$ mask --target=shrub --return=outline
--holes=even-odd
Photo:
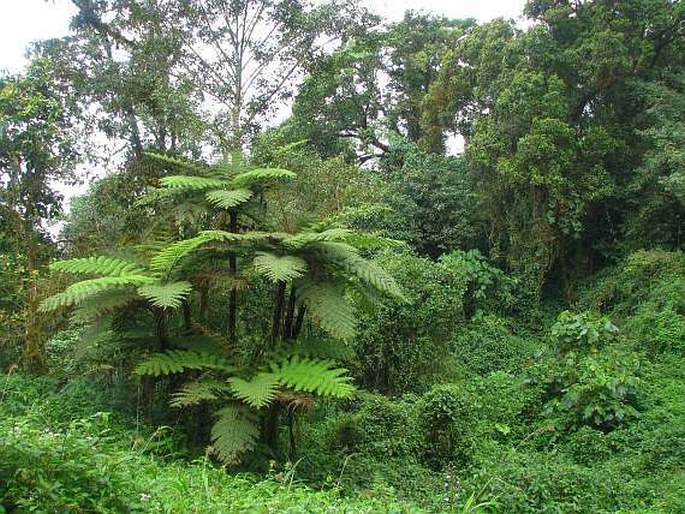
[[[545,383],[548,399],[547,412],[558,417],[560,422],[568,427],[588,425],[607,430],[615,428],[631,417],[636,417],[639,392],[639,380],[636,375],[641,362],[636,354],[623,351],[615,345],[609,345],[618,329],[605,318],[589,313],[574,314],[567,311],[560,314],[551,331],[552,339],[552,355],[540,361],[532,371],[533,381]]]
[[[440,469],[451,463],[455,463],[460,468],[464,467],[470,462],[472,446],[472,433],[475,422],[476,408],[474,398],[462,387],[452,384],[435,386],[422,397],[419,404],[419,426],[423,439],[422,459],[434,469]]]
[[[503,371],[515,374],[522,371],[532,356],[536,345],[532,342],[513,334],[505,321],[493,315],[478,316],[456,332],[452,344],[454,359],[467,374],[485,375],[494,371]]]

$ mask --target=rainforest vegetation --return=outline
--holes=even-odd
[[[521,19],[480,22],[408,11],[401,21],[389,23],[352,0],[72,0],[76,10],[68,37],[35,42],[25,72],[0,75],[0,512],[130,512],[207,513],[249,512],[685,513],[685,3],[678,0],[529,0]],[[67,189],[79,187],[83,194],[64,202]]]

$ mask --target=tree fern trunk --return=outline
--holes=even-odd
[[[237,309],[237,288],[234,282],[231,287],[229,302],[229,321],[228,333],[230,345],[235,345],[236,341]],[[237,279],[237,258],[236,254],[232,252],[229,256],[229,271],[233,281]],[[230,215],[229,228],[231,232],[236,233],[238,232],[237,213],[231,210]]]
[[[304,322],[306,311],[306,307],[303,303],[299,308],[297,316],[293,329],[291,339],[295,340],[298,338],[301,332]]]
[[[284,328],[283,333],[284,339],[288,340],[293,338],[293,326],[295,309],[296,301],[296,296],[295,289],[292,285],[291,287],[284,324]]]
[[[277,286],[274,303],[272,325],[272,332],[271,339],[272,347],[275,347],[281,331],[281,322],[285,305],[286,282],[280,281]]]

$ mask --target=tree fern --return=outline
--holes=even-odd
[[[238,377],[232,377],[228,379],[232,391],[235,396],[253,408],[260,408],[269,404],[275,397],[278,391],[280,378],[277,374],[266,372],[260,372],[250,379],[246,380]]]
[[[225,359],[213,353],[197,352],[190,350],[171,350],[169,351],[155,354],[138,364],[136,368],[135,373],[139,375],[149,375],[156,376],[180,373],[186,370],[201,370],[206,369],[219,370],[227,373],[231,373],[235,372],[235,367]]]
[[[104,276],[119,277],[127,275],[137,275],[144,274],[144,271],[138,264],[122,259],[104,256],[95,256],[93,257],[79,258],[60,261],[55,262],[50,265],[50,269],[57,271],[75,274],[99,275]]]
[[[341,398],[348,397],[355,391],[349,376],[347,376],[347,370],[340,368],[334,368],[332,362],[327,360],[314,360],[294,356],[273,368],[274,374],[278,376],[282,384],[296,391],[315,393],[322,396],[329,396]]]
[[[249,189],[241,188],[242,189],[226,190],[216,190],[206,193],[205,197],[209,203],[219,208],[226,209],[231,209],[249,200],[253,196],[253,192]]]
[[[226,464],[236,463],[242,455],[253,448],[256,444],[259,433],[256,416],[251,410],[234,405],[230,405],[219,410],[216,414],[218,419],[211,429],[212,448],[216,455]]]
[[[307,263],[300,257],[290,255],[280,256],[265,252],[258,252],[253,262],[253,266],[257,272],[265,276],[273,282],[288,282],[296,278],[302,277],[307,270]]]
[[[174,309],[180,307],[184,299],[186,299],[192,290],[192,285],[186,281],[180,281],[164,284],[151,284],[142,286],[138,288],[138,294],[150,301],[154,306],[162,308],[170,308]]]

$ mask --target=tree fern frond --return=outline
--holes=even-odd
[[[236,397],[254,408],[260,408],[269,404],[275,397],[278,391],[279,383],[279,376],[268,372],[260,372],[250,379],[246,380],[238,377],[232,377],[228,379],[232,391]]]
[[[138,293],[152,303],[155,307],[176,309],[181,306],[184,299],[186,299],[192,290],[192,284],[186,281],[179,281],[165,284],[155,284],[145,285],[138,288]]]
[[[284,240],[283,244],[286,248],[295,250],[300,249],[311,243],[325,241],[344,241],[351,237],[354,233],[350,230],[345,228],[332,228],[319,232],[306,232],[294,235]]]
[[[307,270],[307,262],[296,256],[287,255],[285,256],[279,256],[265,252],[258,252],[253,261],[254,268],[259,273],[265,276],[274,283],[279,281],[288,282],[296,278],[302,277]]]
[[[231,182],[219,179],[213,178],[195,176],[179,175],[172,175],[160,179],[160,185],[165,188],[170,189],[176,189],[186,191],[201,191],[211,189],[217,189],[229,187],[231,186]]]
[[[73,274],[79,274],[96,275],[116,277],[127,275],[138,275],[146,273],[138,264],[122,259],[104,256],[78,258],[54,262],[50,265],[50,269]]]
[[[241,188],[242,189],[228,190],[217,190],[208,192],[205,197],[209,203],[218,208],[229,209],[236,207],[250,199],[253,195],[253,193],[250,189]]]
[[[287,180],[296,178],[297,174],[288,170],[280,168],[259,168],[238,174],[232,180],[233,186],[242,187],[252,184],[256,184],[271,180]]]
[[[134,372],[139,375],[151,375],[156,376],[165,375],[183,372],[188,369],[198,370],[205,369],[211,369],[223,371],[227,373],[234,373],[235,367],[225,359],[215,354],[203,352],[198,352],[190,350],[172,350],[155,354],[138,364]]]
[[[385,237],[371,233],[354,233],[354,232],[345,238],[345,242],[353,246],[358,249],[367,250],[379,250],[385,248],[390,248],[407,247],[407,242]]]
[[[79,304],[107,291],[118,289],[118,290],[133,286],[140,286],[152,283],[154,279],[150,277],[141,275],[129,275],[121,277],[103,277],[85,280],[72,284],[65,290],[44,300],[41,304],[40,310],[44,312],[54,310],[60,307],[67,307]]]
[[[329,396],[341,398],[348,397],[354,392],[355,388],[351,383],[351,378],[347,375],[347,369],[334,368],[332,362],[327,360],[313,360],[294,356],[290,359],[283,361],[280,365],[274,366],[273,371],[279,378],[282,384],[296,391],[315,393],[322,396]]]
[[[345,299],[341,291],[331,285],[309,284],[299,289],[299,299],[306,304],[308,314],[313,321],[334,337],[344,340],[353,338],[356,334],[356,319],[353,309]]]
[[[216,400],[222,397],[222,393],[230,392],[230,386],[224,382],[216,380],[197,380],[184,385],[179,391],[173,394],[169,404],[173,407],[184,407],[196,405],[202,402]]]
[[[212,450],[226,464],[236,463],[243,454],[253,448],[256,444],[259,433],[256,416],[247,409],[236,406],[228,406],[221,409],[217,412],[218,419],[211,429]]]

